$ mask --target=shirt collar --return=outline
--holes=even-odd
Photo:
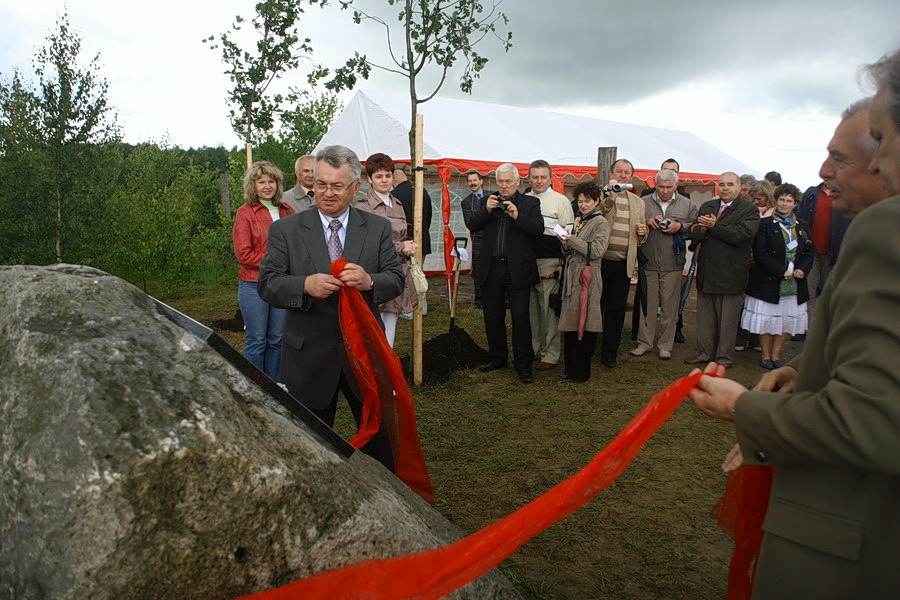
[[[340,221],[342,225],[342,228],[346,230],[347,224],[350,208],[349,208],[340,216],[336,219],[323,214],[324,213],[319,212],[320,219],[323,227],[327,230],[329,228],[331,221],[336,220]]]

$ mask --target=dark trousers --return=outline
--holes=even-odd
[[[472,269],[471,276],[473,280],[474,284],[474,302],[477,304],[481,302],[481,286],[476,278],[475,271],[476,260],[473,256],[472,263]]]
[[[630,276],[626,267],[626,261],[613,261],[603,259],[601,269],[603,289],[601,299],[601,308],[603,319],[603,333],[601,345],[601,361],[611,360],[615,362],[623,329],[627,305],[627,296],[630,285]]]
[[[598,336],[598,332],[583,331],[582,340],[578,341],[578,331],[567,331],[563,333],[564,351],[564,376],[576,381],[586,381],[590,378],[591,370],[591,360],[594,355]]]
[[[362,401],[358,393],[357,386],[353,386],[342,371],[338,386],[331,401],[327,406],[321,409],[308,409],[328,426],[333,427],[335,418],[338,394],[339,390],[343,392],[358,428],[361,420]],[[395,471],[393,456],[388,437],[383,429],[375,434],[360,450],[378,461],[391,471]]]
[[[482,285],[481,298],[485,330],[488,343],[488,351],[491,362],[504,363],[508,361],[508,349],[505,318],[505,302],[508,297],[512,324],[512,346],[515,370],[519,373],[531,373],[534,352],[532,346],[529,307],[530,286],[520,288],[513,285],[510,277],[507,261],[492,259],[487,278]]]

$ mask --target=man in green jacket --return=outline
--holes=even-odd
[[[890,198],[873,204],[856,192],[867,183],[861,173],[849,178],[840,173],[845,193],[863,202],[844,239],[841,254],[823,291],[801,358],[764,376],[752,392],[730,379],[705,377],[689,396],[701,410],[714,417],[734,421],[739,443],[726,460],[725,470],[732,470],[741,464],[777,466],[764,527],[765,533],[754,585],[754,598],[829,599],[894,598],[900,588],[900,423],[900,371],[897,361],[900,349],[900,177],[900,54],[898,50],[868,68],[879,89],[868,111],[868,128],[876,142],[867,169],[880,177]],[[823,170],[840,154],[833,138]],[[717,372],[717,365],[710,364],[707,372]]]

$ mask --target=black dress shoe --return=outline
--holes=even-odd
[[[675,335],[674,341],[677,343],[685,343],[686,341],[685,337],[681,331],[677,331]]]
[[[534,378],[531,372],[521,372],[517,375],[520,381],[525,384],[530,384],[534,382]]]
[[[608,368],[615,368],[617,365],[617,361],[614,359],[604,359],[601,361],[604,366]]]
[[[500,369],[506,368],[507,364],[506,362],[489,362],[480,366],[479,369],[482,372],[488,372]]]

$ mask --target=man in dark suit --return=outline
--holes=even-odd
[[[343,145],[323,148],[316,156],[314,189],[317,209],[304,211],[275,222],[269,231],[268,253],[260,264],[259,295],[273,306],[290,309],[283,334],[281,381],[286,384],[288,391],[330,427],[334,422],[338,390],[342,390],[359,425],[362,408],[362,395],[345,353],[338,317],[338,293],[342,286],[354,287],[362,293],[376,319],[380,320],[378,305],[400,295],[403,285],[403,273],[392,241],[390,223],[384,218],[352,208],[350,204],[360,187],[361,165],[356,155]],[[393,471],[391,450],[385,434],[379,433],[362,449]],[[330,264],[341,256],[349,262],[337,278],[331,275]]]
[[[473,231],[470,224],[474,214],[481,211],[484,207],[487,199],[492,193],[483,189],[483,179],[477,171],[470,171],[467,175],[467,182],[470,192],[461,202],[461,209],[465,225],[470,231],[471,246],[470,253],[472,268],[472,276],[475,281],[475,288],[474,301],[476,308],[481,308],[481,286],[475,279],[476,265],[480,255],[481,241],[483,234],[481,230]]]
[[[393,173],[393,183],[394,187],[391,194],[399,200],[403,206],[407,221],[410,240],[413,236],[414,204],[413,189],[406,171],[408,167],[404,164],[402,168],[396,168]],[[423,258],[432,252],[431,246],[430,229],[433,210],[432,201],[427,191],[423,189],[422,238],[422,254]]]
[[[518,192],[519,176],[515,165],[507,163],[497,167],[496,178],[498,192],[489,196],[483,208],[472,216],[470,227],[472,231],[484,231],[475,277],[482,290],[482,306],[490,361],[480,368],[485,372],[506,367],[508,356],[504,303],[508,296],[512,324],[512,338],[514,366],[522,383],[533,383],[532,366],[534,351],[532,345],[529,308],[530,289],[539,279],[533,237],[542,234],[544,228],[538,199]]]
[[[759,225],[759,211],[753,203],[740,197],[740,177],[732,172],[725,172],[718,178],[719,196],[701,204],[697,220],[686,237],[701,244],[697,273],[697,325],[698,357],[684,360],[688,364],[705,364],[711,360],[729,368],[732,363],[744,292],[748,281],[752,242]]]

